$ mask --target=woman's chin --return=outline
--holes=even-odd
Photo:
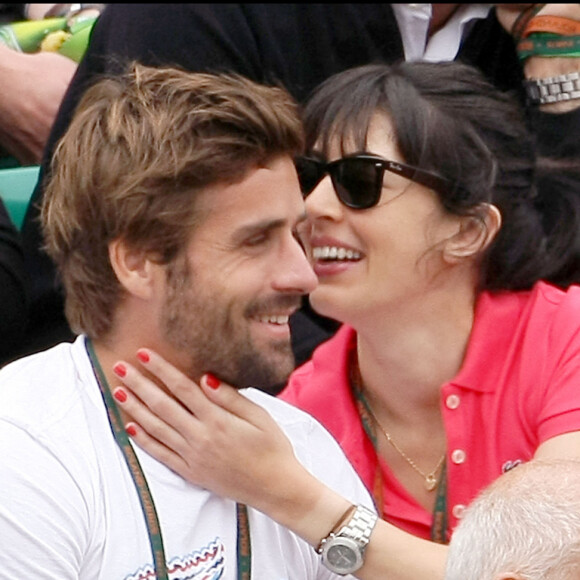
[[[338,306],[336,299],[333,300],[331,295],[323,288],[317,287],[309,296],[309,301],[312,308],[319,315],[337,320],[337,321],[342,322],[340,315],[342,309]]]

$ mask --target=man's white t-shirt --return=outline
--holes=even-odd
[[[154,580],[153,558],[146,526],[135,485],[109,425],[106,409],[81,336],[72,344],[65,343],[7,365],[0,373],[0,578],[4,580],[26,579],[43,580]],[[135,446],[155,503],[161,527],[170,580],[234,580],[237,576],[236,551],[236,504],[190,484]],[[353,502],[372,506],[372,500],[332,436],[309,415],[265,393],[249,388],[245,394],[270,412],[292,442],[297,458],[316,476]],[[252,580],[299,580],[339,578],[324,568],[312,547],[256,510],[249,509],[252,556]]]

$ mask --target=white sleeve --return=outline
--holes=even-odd
[[[371,496],[347,458],[339,444],[327,430],[313,418],[309,416],[309,420],[302,432],[308,449],[299,449],[300,443],[295,444],[295,451],[297,456],[305,466],[320,480],[356,505],[361,504],[376,512],[375,506]],[[338,576],[323,566],[319,556],[315,556],[318,565],[317,580],[356,580],[353,575]],[[296,442],[295,433],[293,437]]]
[[[87,504],[69,469],[48,448],[24,430],[0,419],[0,580],[11,580],[28,578],[36,580],[79,580],[81,564],[89,542]]]
[[[294,432],[292,436],[296,455],[309,471],[328,486],[336,491],[355,504],[362,504],[376,512],[376,510],[371,496],[336,440],[320,423],[310,416],[308,421],[302,428],[300,437]]]
[[[291,442],[298,460],[318,479],[353,503],[362,504],[376,512],[376,508],[371,496],[335,438],[319,421],[309,414],[287,402],[255,389],[245,389],[242,393],[256,403],[267,409]]]

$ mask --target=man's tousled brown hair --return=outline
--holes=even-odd
[[[47,251],[56,264],[66,293],[66,314],[72,329],[94,338],[101,337],[109,331],[122,290],[109,262],[108,245],[114,239],[122,239],[135,248],[147,252],[161,263],[170,263],[185,245],[195,224],[195,193],[212,184],[237,182],[253,167],[262,166],[280,155],[292,156],[302,150],[303,136],[296,103],[284,89],[257,84],[239,75],[192,73],[173,68],[153,68],[133,63],[126,74],[102,79],[86,91],[67,131],[59,143],[52,161],[50,177],[46,187],[41,216]]]

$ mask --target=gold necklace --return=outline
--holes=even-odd
[[[425,474],[417,465],[397,444],[392,437],[384,428],[378,420],[367,402],[367,407],[372,418],[387,440],[392,446],[407,462],[413,469],[423,477],[427,491],[432,491],[436,488],[438,481],[438,477],[437,475],[445,459],[445,451],[434,468],[430,473]]]

